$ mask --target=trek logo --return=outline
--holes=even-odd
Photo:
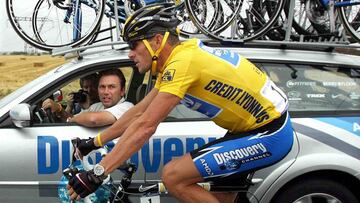
[[[261,155],[267,153],[268,151],[265,146],[261,143],[259,143],[251,146],[230,151],[219,153],[214,153],[213,156],[219,166],[231,160],[245,159],[249,157],[257,155]]]
[[[139,168],[139,164],[143,166],[145,171],[149,173],[156,173],[162,165],[164,165],[176,157],[179,157],[207,143],[216,139],[215,137],[211,137],[205,138],[201,137],[187,138],[176,138],[173,137],[169,138],[156,138],[152,139],[142,147],[143,148],[129,159],[133,163]],[[38,136],[37,141],[37,166],[38,174],[51,174],[58,173],[60,169],[61,171],[69,166],[71,158],[71,145],[70,140],[60,140],[54,136]],[[100,152],[88,161],[92,164],[100,162],[101,158]]]
[[[307,97],[310,98],[325,98],[325,94],[307,94]]]

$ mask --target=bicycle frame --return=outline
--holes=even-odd
[[[64,22],[67,23],[71,23],[70,20],[70,18],[73,12],[74,12],[73,28],[73,40],[75,41],[79,39],[80,39],[81,35],[82,27],[82,17],[81,8],[82,4],[94,9],[96,13],[96,5],[89,0],[68,0],[68,5],[70,5],[67,10],[64,18]]]
[[[82,19],[81,8],[82,4],[94,9],[96,13],[96,5],[89,0],[66,0],[66,4],[70,5],[67,10],[64,20],[65,23],[71,23],[70,18],[73,12],[74,12],[73,28],[73,40],[75,41],[81,38],[82,24]],[[117,0],[118,12],[118,21],[124,24],[127,17],[124,6],[124,1],[118,0]],[[109,18],[115,18],[114,11],[115,11],[115,7],[114,0],[106,0],[105,3],[110,9],[111,10],[106,10],[104,14]],[[139,5],[143,6],[155,3],[164,2],[163,0],[146,0],[142,3],[138,0],[125,0],[138,5]]]
[[[334,3],[334,5],[337,9],[337,7],[342,7],[356,5],[360,4],[360,0],[346,0],[348,1],[338,2]],[[321,4],[325,7],[328,7],[332,0],[320,0]]]
[[[122,171],[124,175],[122,177],[119,183],[114,183],[109,175],[107,179],[103,183],[102,189],[108,190],[108,194],[112,194],[109,198],[109,200],[127,200],[128,195],[137,195],[141,197],[155,196],[159,196],[168,194],[167,189],[161,181],[152,181],[144,184],[140,183],[133,183],[132,180],[133,175],[135,174],[137,169],[136,165],[128,162],[119,167],[118,170]],[[63,171],[64,176],[69,179],[75,175],[78,171],[75,160],[80,160],[80,168],[82,167],[86,170],[91,170],[95,163],[90,163],[88,158],[98,153],[103,157],[109,152],[114,145],[113,141],[109,143],[102,148],[91,152],[86,156],[85,156],[80,159],[79,152],[76,146],[76,141],[72,139],[73,151],[73,156],[72,162],[69,167]],[[248,193],[247,189],[252,185],[262,182],[262,179],[253,179],[254,172],[252,172],[239,182],[234,181],[231,185],[219,184],[215,184],[211,182],[206,182],[198,183],[199,186],[208,191],[225,192],[229,192]],[[92,203],[90,196],[84,198],[84,203]],[[69,197],[64,197],[64,191],[62,191],[62,195],[58,195],[65,199]]]

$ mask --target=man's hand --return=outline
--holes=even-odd
[[[81,171],[74,176],[69,180],[69,184],[67,186],[70,198],[73,200],[78,200],[81,198],[83,198],[96,191],[103,181],[102,178],[95,176],[92,170],[88,171]]]
[[[71,93],[69,94],[68,94],[66,99],[67,101],[67,106],[65,110],[69,113],[71,113],[74,106],[74,100],[73,96],[75,96]]]
[[[82,157],[87,155],[88,154],[92,151],[96,149],[99,149],[100,147],[95,146],[94,142],[94,138],[83,139],[77,138],[73,140],[72,140],[74,147],[78,150],[75,152],[75,156],[80,156],[76,158],[82,159]]]
[[[43,109],[47,109],[50,108],[51,110],[51,112],[60,112],[61,110],[61,105],[55,102],[51,99],[47,99],[43,102],[42,107]]]

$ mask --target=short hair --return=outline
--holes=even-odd
[[[99,75],[97,73],[93,73],[93,74],[88,75],[81,78],[80,79],[80,87],[83,88],[84,82],[85,80],[89,80],[96,85],[94,86],[97,87],[98,85],[99,79]]]
[[[117,76],[119,78],[121,87],[125,88],[126,80],[124,75],[121,70],[116,68],[114,68],[110,69],[104,70],[100,72],[99,73],[100,78],[104,76],[108,76],[113,75]]]
[[[168,38],[168,43],[172,46],[177,45],[175,44],[179,43],[180,40],[178,35],[170,34]]]

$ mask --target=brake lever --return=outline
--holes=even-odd
[[[78,172],[79,174],[79,170],[75,167],[70,167],[63,170],[63,175],[69,180],[74,177]]]
[[[71,142],[73,147],[72,158],[72,163],[73,163],[77,160],[82,160],[83,155],[82,157],[80,150],[78,148],[78,144],[80,140],[80,138],[74,138],[76,139],[72,139]]]

